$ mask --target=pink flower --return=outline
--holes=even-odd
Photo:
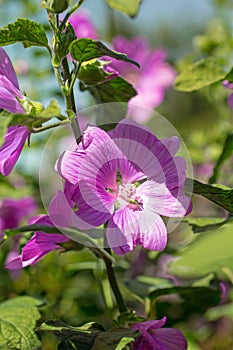
[[[25,267],[31,265],[35,264],[41,260],[45,255],[54,250],[61,249],[63,248],[58,244],[67,242],[69,239],[62,234],[48,234],[43,232],[37,231],[22,249],[22,253],[20,255],[14,251],[12,254],[10,254],[6,262],[6,268],[10,270],[17,270]],[[49,217],[45,215],[42,215],[30,220],[30,224],[37,224],[49,226],[52,226],[52,223]]]
[[[128,116],[140,123],[146,123],[150,118],[152,113],[150,109],[153,109],[162,103],[166,89],[172,86],[176,75],[175,71],[172,66],[165,62],[166,58],[166,53],[164,49],[151,49],[145,37],[137,37],[130,39],[128,39],[120,35],[113,38],[113,46],[114,50],[127,54],[128,57],[140,64],[140,69],[129,63],[123,61],[112,59],[110,66],[118,72],[125,79],[132,84],[138,94],[130,100]],[[138,106],[146,107],[148,110],[145,109],[141,110]]]
[[[230,108],[233,109],[233,93],[232,93],[228,96],[227,101],[227,102]],[[232,90],[233,88],[233,83],[229,82],[228,80],[224,80],[223,83],[223,85],[227,88]]]
[[[167,230],[161,216],[174,217],[182,217],[190,211],[191,207],[190,199],[184,195],[185,171],[186,166],[184,159],[175,155],[179,147],[179,141],[177,137],[160,140],[147,129],[130,120],[122,120],[114,130],[108,133],[97,127],[88,127],[83,136],[82,141],[74,150],[66,151],[57,162],[57,170],[66,181],[64,194],[59,193],[53,203],[53,215],[58,218],[62,215],[74,227],[74,220],[71,214],[71,208],[77,207],[75,226],[81,229],[89,229],[106,223],[107,227],[106,233],[109,246],[118,254],[123,254],[133,250],[137,244],[152,250],[163,250],[167,242]]]
[[[4,109],[10,112],[15,113],[24,113],[23,109],[16,97],[21,99],[23,98],[20,93],[17,78],[14,69],[10,60],[3,48],[0,48],[0,109]],[[0,148],[0,172],[5,176],[9,175],[18,159],[23,148],[25,142],[29,135],[29,130],[24,126],[13,126],[8,128],[4,141]]]
[[[37,207],[35,201],[32,197],[29,196],[27,197],[17,199],[13,198],[4,198],[4,199],[0,201],[0,235],[1,235],[3,231],[7,229],[16,228],[24,218],[36,211]]]
[[[96,31],[94,26],[90,20],[90,16],[88,11],[86,10],[79,10],[79,11],[71,15],[69,19],[69,22],[72,26],[78,39],[81,38],[89,38],[94,40],[98,40],[98,35]]]
[[[147,321],[139,323],[134,324],[132,327],[133,330],[138,330],[141,334],[133,344],[133,350],[183,350],[187,349],[187,343],[186,339],[180,330],[173,328],[162,328],[166,322],[166,317],[164,317],[160,320]]]

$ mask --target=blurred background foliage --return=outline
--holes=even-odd
[[[148,252],[141,248],[123,258],[116,257],[116,271],[128,305],[144,317],[147,311],[152,318],[168,315],[168,326],[178,324],[188,337],[190,350],[229,350],[233,348],[233,294],[232,290],[233,276],[233,253],[232,222],[220,227],[208,230],[200,235],[194,234],[187,220],[170,234],[168,245],[164,253]],[[128,37],[139,35],[146,36],[152,48],[160,46],[167,49],[169,62],[180,72],[191,63],[203,57],[214,56],[226,67],[232,66],[233,54],[232,18],[233,12],[232,0],[184,0],[164,1],[143,0],[139,14],[135,19],[129,19],[126,15],[113,11],[101,0],[86,0],[83,5],[90,11],[92,19],[101,35],[101,40],[109,41],[117,34],[121,33]],[[117,318],[116,306],[111,293],[104,267],[88,250],[50,253],[37,265],[12,273],[4,269],[4,262],[11,245],[10,239],[0,249],[0,301],[19,295],[37,296],[46,302],[42,309],[42,319],[56,318],[73,325],[95,320],[108,328],[112,325],[111,318]],[[156,110],[166,117],[180,133],[190,154],[194,170],[194,177],[204,181],[208,181],[228,133],[232,132],[233,112],[227,105],[226,100],[229,93],[219,82],[197,92],[187,93],[179,92],[172,88],[167,92],[164,101]],[[24,49],[19,43],[6,48],[12,60],[18,76],[21,89],[33,99],[38,100],[47,105],[51,98],[55,97],[64,109],[64,104],[54,77],[46,50],[37,48]],[[0,198],[20,196],[31,194],[36,197],[40,214],[44,211],[39,193],[39,162],[44,150],[44,144],[52,132],[48,132],[38,135],[34,135],[30,150],[27,146],[15,169],[9,179],[1,177]],[[43,24],[50,35],[45,12],[41,7],[39,1],[19,0],[0,0],[0,27],[20,17],[25,17],[39,21]],[[193,201],[194,207],[191,217],[213,217],[219,220],[226,218],[227,213],[207,200],[195,197]],[[219,174],[218,182],[233,188],[232,155],[224,163]],[[61,140],[65,139],[64,129],[60,129],[53,140],[54,151],[49,162],[54,163],[59,153]],[[92,104],[93,100],[88,94],[76,92],[77,101],[80,109]],[[52,335],[44,335],[42,349],[49,350],[55,348],[56,341]],[[224,282],[226,294],[220,303],[219,282]],[[148,124],[156,135],[156,122],[152,119]],[[42,182],[47,181],[53,187],[53,177],[48,175],[47,180],[43,177]],[[175,290],[177,285],[183,286],[183,290]],[[206,225],[207,221],[199,222],[198,225]],[[191,291],[190,286],[197,287],[196,291]],[[12,184],[17,184],[17,192]],[[159,297],[155,292],[160,290]]]

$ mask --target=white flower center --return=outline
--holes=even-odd
[[[118,187],[118,198],[120,197],[122,199],[128,202],[134,198],[132,198],[136,193],[136,188],[135,184],[128,183],[124,185],[120,184]]]

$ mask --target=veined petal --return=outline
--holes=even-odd
[[[139,229],[138,224],[137,218],[135,215],[134,211],[127,207],[123,207],[125,208],[117,210],[109,221],[108,224],[106,233],[109,246],[110,246],[117,255],[122,255],[134,249],[137,241]]]
[[[16,74],[9,57],[3,48],[0,47],[0,75],[6,76],[9,81],[19,90],[19,88]]]
[[[18,101],[16,97],[23,99],[21,98],[23,98],[20,93],[18,89],[14,86],[12,82],[8,80],[5,76],[0,76],[0,108],[3,109],[7,110],[13,113],[24,113],[24,110]]]
[[[165,186],[167,185],[163,183],[157,183],[154,181],[150,180],[145,182],[138,187],[136,191],[136,195],[142,198],[144,210],[162,215],[169,217],[181,217],[185,216],[190,205],[190,198],[184,195],[183,188],[176,188],[176,190],[171,190]]]
[[[186,350],[187,348],[187,341],[181,331],[175,328],[162,328],[156,330],[155,333],[152,333],[152,337],[157,340],[157,341],[161,347],[162,346],[167,350]]]
[[[141,245],[145,248],[150,250],[161,251],[165,249],[167,242],[167,230],[165,225],[163,221],[160,216],[154,213],[149,210],[145,210],[136,213],[137,215],[139,226],[139,237],[136,243]]]
[[[167,318],[165,316],[160,320],[150,320],[138,323],[135,323],[131,328],[134,330],[139,330],[141,333],[142,334],[146,336],[148,330],[154,330],[163,327],[166,322]]]
[[[18,126],[14,126],[7,129],[9,130],[5,136],[4,142],[0,148],[0,172],[5,176],[9,175],[18,159],[23,148],[25,142],[29,135],[29,130],[24,126],[16,127]]]

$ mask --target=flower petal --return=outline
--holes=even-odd
[[[18,159],[23,148],[25,142],[29,135],[29,130],[24,126],[16,127],[18,126],[8,127],[8,131],[5,137],[4,142],[0,148],[0,172],[5,176],[9,175]]]
[[[138,232],[139,228],[138,225],[137,218],[134,214],[134,211],[127,207],[117,210],[114,214],[112,218],[109,220],[106,233],[109,246],[111,247],[116,254],[121,255],[133,250],[135,247],[138,236]]]
[[[187,348],[187,341],[181,331],[175,328],[163,328],[155,330],[157,331],[151,336],[156,339],[159,344],[165,348],[163,349],[170,350],[186,350]]]
[[[9,57],[3,48],[0,47],[0,75],[2,75],[6,77],[16,88],[18,91],[19,89],[19,88],[16,74]]]

